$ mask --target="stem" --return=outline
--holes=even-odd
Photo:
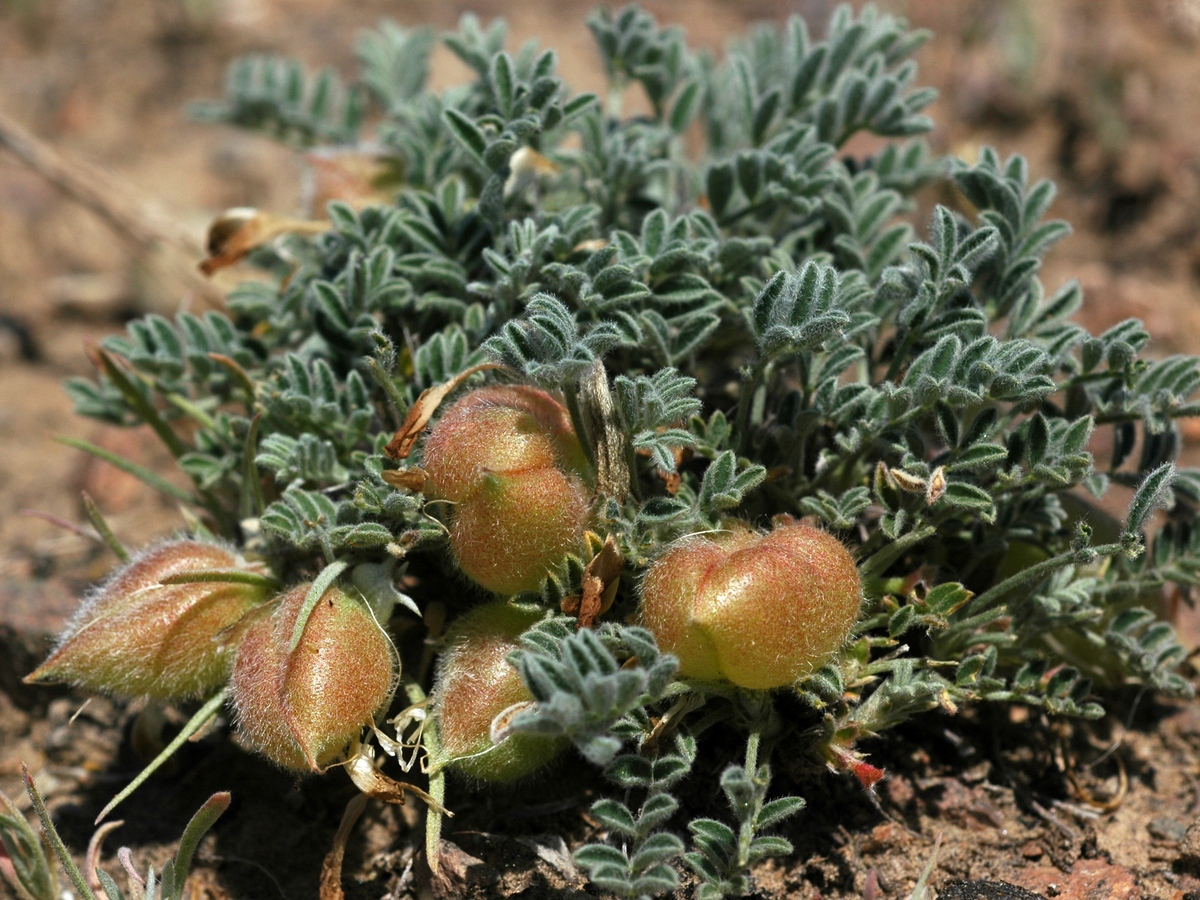
[[[164,394],[165,400],[177,409],[192,418],[203,427],[212,430],[216,430],[218,424],[207,412],[194,403],[179,394]]]
[[[128,405],[146,425],[152,429],[168,449],[174,457],[178,458],[188,452],[188,447],[153,406],[141,393],[133,383],[133,379],[124,372],[104,349],[96,349],[96,355],[100,362],[100,368],[122,395]]]
[[[1119,543],[1081,550],[1070,550],[1029,567],[1005,579],[978,596],[971,602],[970,607],[973,612],[985,610],[998,600],[1017,588],[1040,581],[1067,565],[1087,562],[1097,556],[1115,556],[1123,551]]]
[[[242,519],[256,518],[261,516],[266,506],[256,460],[259,432],[263,413],[259,412],[252,417],[247,432],[243,449],[242,482],[239,503],[239,513]]]
[[[151,470],[103,448],[82,440],[66,437],[55,438],[59,443],[88,453],[105,461],[140,480],[152,488],[183,503],[191,505],[198,503],[198,498],[185,490],[178,487]]]
[[[739,456],[746,456],[750,446],[750,429],[752,409],[755,403],[755,397],[763,382],[768,364],[768,360],[759,360],[754,363],[747,376],[743,381],[743,389],[738,398],[738,409],[736,425],[738,431],[737,450]]]
[[[692,736],[697,738],[711,727],[722,723],[730,719],[733,714],[733,708],[727,704],[723,704],[698,720],[689,724],[689,732]]]
[[[306,596],[293,628],[288,647],[288,654],[294,652],[299,643],[310,616],[323,595],[336,581],[349,566],[349,563],[343,560],[335,560],[327,565],[313,582]]]
[[[105,806],[95,820],[97,824],[102,820],[120,803],[129,796],[181,747],[189,739],[203,728],[212,718],[216,716],[228,694],[228,687],[214,695],[196,712],[179,733],[136,777]]]
[[[1005,605],[998,605],[990,609],[953,624],[949,630],[938,635],[933,641],[934,655],[943,659],[952,659],[964,652],[967,645],[994,645],[999,648],[1004,643],[1012,640],[1012,635],[1006,630],[999,632],[984,632],[980,630],[1009,614]]]
[[[904,535],[877,551],[860,565],[860,577],[865,583],[874,580],[907,550],[936,533],[936,528],[930,524],[920,529]]]
[[[217,353],[208,353],[209,358],[227,369],[246,396],[244,403],[247,415],[253,414],[256,391],[254,383],[248,374],[233,358]]]
[[[439,850],[445,795],[445,770],[440,760],[442,754],[436,720],[431,717],[426,720],[420,736],[430,764],[429,773],[429,794],[435,803],[427,804],[425,846],[427,862],[432,872],[438,872]],[[417,704],[425,701],[426,695],[418,684],[410,682],[404,686],[410,703]]]
[[[393,380],[390,373],[384,370],[379,361],[371,357],[367,362],[368,372],[382,389],[388,402],[388,411],[397,427],[404,421],[404,414],[400,411],[406,409],[409,404]]]
[[[192,570],[182,571],[160,578],[158,584],[169,585],[200,583],[235,583],[259,587],[276,592],[283,586],[277,579],[260,573],[236,569],[210,569],[208,570]]]
[[[744,767],[751,776],[757,771],[758,765],[758,756],[761,738],[761,731],[757,728],[750,732],[748,737]]]
[[[71,881],[80,895],[88,900],[97,900],[96,896],[87,884],[54,826],[44,802],[34,783],[27,767],[22,762],[21,767],[26,790],[37,813],[47,839]]]
[[[85,512],[90,522],[106,545],[118,558],[122,564],[128,564],[131,559],[129,552],[115,535],[96,503],[86,491],[82,491],[81,496]]]
[[[756,791],[752,806],[741,818],[739,833],[738,864],[743,870],[749,863],[750,851],[754,836],[755,824],[762,807],[762,794]],[[748,736],[744,766],[747,777],[753,781],[757,781],[759,746],[762,732],[756,727]]]

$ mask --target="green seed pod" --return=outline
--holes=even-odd
[[[509,782],[522,778],[545,765],[565,747],[564,741],[523,734],[504,735],[501,714],[514,712],[534,700],[520,676],[505,657],[518,648],[518,637],[542,617],[541,610],[514,606],[504,602],[493,602],[473,609],[457,621],[448,633],[448,647],[439,657],[433,693],[434,710],[444,762],[453,770],[484,781]]]
[[[445,414],[427,439],[423,461],[430,495],[457,503],[450,527],[450,547],[463,574],[490,591],[505,595],[538,589],[545,578],[570,552],[582,552],[591,495],[583,476],[587,469],[586,458],[565,408],[545,392],[525,386],[482,388],[467,395]]]
[[[163,585],[161,579],[187,572],[248,568],[227,547],[190,540],[175,540],[147,549],[103,584],[84,603],[64,631],[50,657],[24,680],[28,682],[67,682],[93,690],[128,696],[146,696],[164,700],[197,698],[211,694],[228,680],[240,620],[269,598],[265,587],[241,583],[201,582]]]
[[[230,686],[239,731],[248,746],[286,769],[322,771],[340,758],[345,749],[390,701],[400,664],[392,642],[362,601],[336,587],[327,589],[311,612],[295,650],[289,650],[293,632],[311,584],[297,585],[278,599],[272,614],[259,616],[246,630],[238,649]]]
[[[857,618],[861,602],[861,585],[855,564],[847,548],[828,533],[795,523],[762,535],[746,528],[711,536],[686,538],[674,545],[650,567],[642,583],[641,621],[653,633],[662,649],[679,656],[681,676],[710,681],[726,680],[751,690],[782,687],[809,676],[829,660],[846,639]]]

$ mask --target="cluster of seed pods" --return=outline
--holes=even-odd
[[[46,661],[27,680],[63,681],[110,693],[175,700],[209,697],[227,684],[242,742],[288,770],[322,771],[337,762],[389,705],[398,678],[399,658],[388,634],[358,592],[331,585],[319,594],[306,582],[277,594],[255,578],[222,580],[221,573],[258,572],[227,547],[195,540],[175,540],[152,547],[127,564],[87,599]],[[650,563],[638,585],[640,600],[636,617],[680,663],[679,675],[700,683],[727,682],[748,690],[770,690],[798,683],[829,661],[845,642],[859,614],[862,592],[855,561],[841,541],[818,529],[787,521],[764,533],[735,520],[718,531],[677,540]],[[549,393],[523,385],[473,390],[443,414],[423,447],[424,491],[431,500],[449,502],[449,548],[460,573],[503,599],[538,589],[569,555],[583,553],[592,504],[588,460],[564,406]],[[460,615],[447,636],[433,683],[433,709],[440,737],[441,764],[480,780],[510,781],[535,771],[563,750],[563,742],[510,732],[502,724],[534,700],[508,659],[522,634],[546,613],[499,598]]]

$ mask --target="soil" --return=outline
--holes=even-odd
[[[907,897],[924,869],[946,898],[1053,896],[1070,900],[1200,897],[1200,706],[1130,693],[1109,698],[1110,717],[1092,725],[1052,722],[1017,708],[933,714],[866,748],[889,775],[871,794],[848,780],[780,762],[779,789],[804,794],[809,806],[784,830],[796,854],[755,869],[756,897]],[[135,546],[184,525],[176,510],[138,482],[54,441],[56,435],[80,436],[167,472],[168,462],[139,432],[108,429],[74,417],[60,382],[90,370],[84,348],[132,315],[205,304],[188,274],[196,259],[160,243],[138,241],[138,219],[117,228],[4,153],[0,156],[0,789],[26,809],[19,763],[35,772],[68,845],[83,852],[97,811],[140,767],[135,710],[109,700],[21,684],[85,589],[112,564],[94,544],[49,520],[82,521],[81,489],[98,501],[123,541]],[[1048,259],[1042,276],[1050,289],[1077,276],[1088,297],[1082,318],[1095,330],[1136,315],[1147,322],[1157,354],[1200,352],[1200,4],[1195,0],[896,1],[886,4],[937,35],[919,56],[923,81],[940,87],[933,144],[971,159],[984,143],[1027,155],[1032,174],[1059,183],[1055,212],[1077,229]],[[197,245],[206,223],[225,207],[248,205],[285,213],[300,209],[302,164],[290,152],[255,137],[190,122],[182,109],[189,100],[219,95],[224,64],[240,52],[275,51],[350,71],[356,34],[383,18],[448,27],[466,10],[509,17],[511,44],[535,35],[558,49],[567,79],[582,89],[602,85],[579,2],[393,0],[340,4],[327,0],[0,0],[0,111],[71,157],[94,161],[158,206],[137,214],[171,221]],[[232,790],[235,804],[201,846],[191,885],[194,898],[316,897],[322,863],[354,788],[340,775],[297,781],[238,749],[219,730],[193,743],[120,809],[125,824],[108,839],[101,861],[116,873],[115,846],[131,845],[137,865],[161,867],[189,816],[212,791]],[[433,879],[421,856],[420,811],[371,803],[349,840],[343,883],[349,898],[593,896],[570,860],[570,848],[597,834],[585,809],[598,786],[585,766],[553,771],[554,791],[530,784],[498,799],[457,784],[441,872]],[[660,19],[683,23],[694,43],[716,48],[749,21],[800,12],[819,25],[833,6],[822,0],[662,3],[646,4]],[[435,84],[450,84],[464,73],[444,52],[435,58]],[[1200,632],[1186,605],[1177,624],[1194,647]],[[684,804],[712,810],[712,797],[695,795]]]

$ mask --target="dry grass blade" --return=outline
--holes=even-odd
[[[1067,765],[1065,771],[1067,778],[1078,799],[1089,807],[1105,812],[1114,812],[1121,806],[1128,792],[1129,786],[1129,780],[1126,767],[1120,755],[1113,756],[1117,770],[1117,787],[1111,796],[1106,798],[1097,797],[1083,782],[1076,767],[1072,764]]]
[[[213,302],[221,300],[222,292],[195,274],[190,261],[203,252],[197,237],[156,204],[146,199],[112,172],[47,144],[10,117],[0,111],[0,145],[62,192],[102,217],[120,234],[142,247],[166,246],[171,252],[171,268],[191,290]]]
[[[344,893],[341,883],[342,868],[346,844],[353,828],[366,808],[368,797],[362,793],[352,799],[347,806],[335,835],[331,849],[325,856],[322,866],[319,896],[320,900],[344,900]]]
[[[107,835],[124,824],[124,820],[115,820],[103,824],[95,831],[89,843],[85,858],[85,877],[94,891],[101,891],[101,885],[98,878],[95,874],[100,862],[103,842]]]

